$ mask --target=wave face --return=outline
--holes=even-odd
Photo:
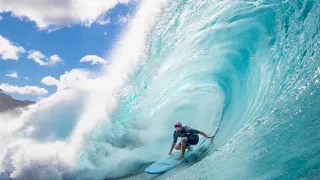
[[[87,179],[117,178],[126,176],[130,179],[156,178],[187,179],[311,179],[320,177],[320,86],[319,82],[320,66],[320,4],[317,0],[289,1],[258,0],[254,1],[216,0],[199,1],[189,0],[177,0],[171,1],[157,0],[152,2],[143,1],[131,23],[114,51],[111,62],[101,77],[92,77],[82,71],[81,81],[91,86],[61,91],[25,111],[21,117],[12,119],[16,124],[12,126],[9,133],[4,130],[0,136],[6,140],[0,143],[3,147],[0,176],[4,179]],[[161,176],[150,176],[139,172],[149,164],[167,153],[172,141],[173,123],[178,120],[187,125],[211,134],[216,134],[213,142],[204,144],[194,160],[187,165],[179,167]],[[60,107],[62,101],[69,110]],[[4,119],[10,115],[0,115]]]

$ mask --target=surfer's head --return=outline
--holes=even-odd
[[[182,129],[182,123],[180,122],[176,122],[174,125],[174,126],[176,130],[177,131],[181,131]]]

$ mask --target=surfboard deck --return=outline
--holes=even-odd
[[[190,149],[185,151],[184,158],[180,160],[176,160],[176,158],[180,156],[181,152],[182,151],[177,151],[169,155],[164,158],[157,161],[144,170],[146,171],[145,172],[149,174],[161,174],[173,168],[184,161],[187,158],[195,151],[192,149]]]

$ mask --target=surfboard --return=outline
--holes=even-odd
[[[176,160],[176,158],[180,156],[181,152],[182,151],[177,151],[154,163],[147,168],[145,170],[146,173],[151,174],[161,174],[173,168],[184,161],[187,158],[196,150],[190,149],[185,151],[184,158],[180,160]]]

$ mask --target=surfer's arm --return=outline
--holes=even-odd
[[[173,142],[171,146],[170,150],[168,154],[170,155],[172,151],[176,144],[176,143]]]
[[[212,138],[214,136],[209,136],[203,132],[201,131],[199,131],[199,135],[200,134],[203,136],[207,138]]]
[[[191,129],[190,127],[189,132],[197,134],[201,134],[203,136],[207,138],[211,138],[214,136],[209,136],[203,132],[195,129]]]
[[[173,143],[172,144],[169,152],[168,155],[170,155],[172,151],[175,146],[178,139],[178,137],[176,133],[174,131],[173,138]]]

